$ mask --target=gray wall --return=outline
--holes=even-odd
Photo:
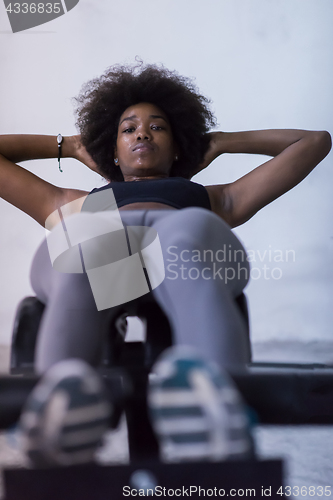
[[[193,1],[178,0],[106,1],[80,0],[79,4],[67,14],[49,23],[21,33],[12,34],[2,3],[0,7],[1,116],[0,134],[15,133],[74,134],[75,129],[70,98],[78,93],[83,82],[102,73],[107,67],[116,63],[133,63],[136,55],[151,63],[159,62],[187,76],[194,77],[201,91],[212,99],[220,130],[228,131],[269,128],[296,128],[333,130],[332,107],[333,3],[329,0],[219,0]],[[303,183],[265,209],[236,231],[246,247],[252,251],[253,279],[247,290],[251,308],[253,340],[330,340],[332,335],[332,252],[333,248],[332,209],[332,156],[329,156]],[[14,311],[19,299],[31,292],[29,281],[29,266],[34,252],[45,232],[32,219],[0,199],[0,343],[9,343]],[[63,174],[59,173],[56,160],[26,162],[25,167],[50,182],[62,186],[90,190],[101,183],[101,178],[73,160],[63,161]],[[264,156],[225,155],[193,179],[203,184],[223,183],[232,181],[264,161]]]

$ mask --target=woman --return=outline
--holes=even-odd
[[[109,69],[102,77],[87,84],[78,98],[78,125],[82,135],[63,138],[62,157],[74,157],[109,180],[108,186],[92,192],[97,193],[112,189],[124,226],[150,226],[158,232],[165,263],[177,261],[196,252],[199,275],[194,280],[177,271],[177,278],[170,274],[153,292],[157,301],[169,317],[175,345],[196,346],[205,360],[213,360],[223,369],[245,364],[249,360],[245,328],[233,300],[242,290],[248,281],[248,268],[243,248],[230,229],[247,221],[259,210],[303,180],[328,153],[331,147],[330,135],[326,132],[295,130],[270,130],[227,133],[223,132],[207,133],[214,122],[206,99],[198,93],[191,82],[165,69],[149,66],[141,68],[117,67]],[[97,328],[99,316],[86,274],[62,274],[52,269],[45,241],[37,252],[32,266],[31,281],[36,294],[47,306],[42,322],[36,357],[38,372],[43,373],[62,359],[80,358],[95,366],[99,363],[101,341]],[[40,136],[2,136],[0,143],[0,196],[24,211],[42,225],[52,226],[52,215],[65,205],[76,211],[85,210],[90,201],[87,192],[56,187],[17,166],[15,162],[36,158],[55,158],[59,155],[56,137]],[[188,180],[195,174],[208,166],[215,158],[224,153],[248,153],[268,155],[274,157],[234,182],[222,185],[201,186]],[[216,254],[222,247],[232,250],[223,274],[216,271]],[[202,258],[206,250],[211,251],[215,260],[208,263]],[[92,211],[105,210],[105,205]],[[172,248],[174,261],[170,258]]]

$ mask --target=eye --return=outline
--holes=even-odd
[[[129,133],[134,131],[135,130],[134,127],[129,127],[125,129],[124,128],[123,133]]]
[[[153,130],[163,130],[163,127],[162,126],[154,125],[151,127]]]

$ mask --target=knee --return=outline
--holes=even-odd
[[[170,223],[173,230],[168,232],[179,240],[184,241],[188,245],[200,246],[205,245],[220,245],[224,243],[234,243],[238,242],[237,238],[232,232],[227,223],[214,213],[206,209],[197,207],[190,207],[178,211],[174,215],[173,220],[170,219]]]
[[[224,232],[229,233],[231,232],[229,225],[215,213],[206,209],[197,207],[190,207],[179,211],[183,214],[184,221],[187,225],[193,229],[198,236],[203,238],[212,235],[217,236],[223,234]]]

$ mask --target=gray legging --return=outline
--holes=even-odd
[[[220,367],[229,369],[238,365],[243,365],[249,361],[245,324],[233,299],[240,294],[248,281],[249,267],[243,247],[228,225],[217,215],[203,208],[192,207],[179,210],[149,210],[119,211],[124,226],[149,226],[157,231],[162,248],[166,273],[164,281],[152,291],[154,296],[170,321],[174,344],[194,346],[205,357],[218,363]],[[97,309],[88,279],[86,274],[60,273],[52,267],[45,240],[36,252],[31,269],[31,284],[37,296],[46,306],[39,332],[36,356],[36,368],[40,374],[58,361],[68,358],[82,358],[94,366],[100,362],[102,339],[100,324],[101,314]]]

